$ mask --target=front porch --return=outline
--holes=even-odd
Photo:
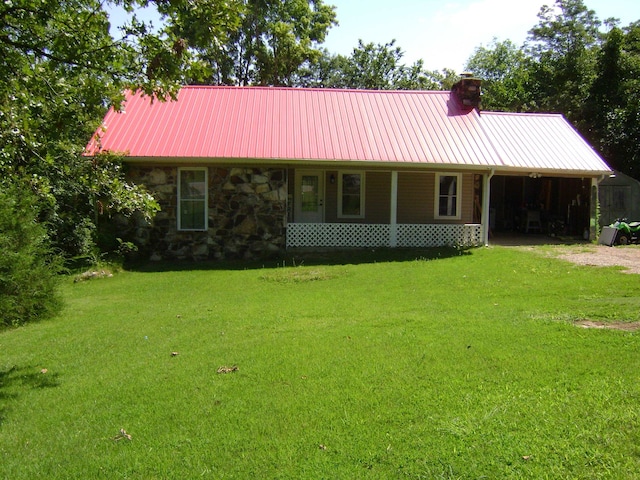
[[[354,247],[358,248],[379,247],[404,247],[409,248],[451,246],[478,246],[484,243],[482,224],[367,224],[343,223],[288,223],[286,230],[286,248],[305,247]]]
[[[488,190],[489,176],[487,172],[459,172],[445,173],[437,171],[368,169],[333,170],[293,168],[287,173],[289,178],[285,248],[368,248],[385,247],[416,248],[450,246],[479,246],[487,243],[487,230],[482,226],[488,224],[488,214],[483,215],[482,200],[489,197],[481,193]],[[483,210],[488,213],[488,203]]]

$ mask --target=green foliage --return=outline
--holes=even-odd
[[[295,479],[567,478],[635,479],[638,471],[640,334],[633,332],[580,328],[574,320],[640,321],[640,282],[612,268],[580,267],[549,257],[551,246],[541,253],[498,247],[464,251],[418,251],[346,252],[339,257],[305,257],[304,267],[210,268],[193,265],[162,272],[127,272],[64,285],[66,307],[58,319],[0,333],[0,477],[13,479],[124,478],[264,478]]]
[[[489,47],[478,46],[466,64],[465,69],[472,72],[476,76],[482,79],[482,108],[491,111],[512,111],[517,112],[526,111],[532,103],[533,99],[529,90],[529,81],[528,60],[524,52],[509,40],[500,42],[495,39]]]
[[[294,77],[300,67],[306,62],[316,60],[321,53],[318,47],[324,40],[328,31],[336,22],[335,7],[327,5],[321,0],[291,0],[277,1],[243,0],[239,27],[229,31],[228,40],[221,45],[216,42],[196,47],[197,57],[208,69],[191,79],[196,82],[235,85],[253,85],[292,86]]]
[[[595,53],[600,41],[599,28],[601,24],[593,10],[589,10],[581,0],[556,0],[555,6],[543,6],[538,15],[539,23],[530,30],[527,48],[528,54],[534,61],[531,65],[531,74],[534,79],[537,108],[544,111],[561,112],[576,125],[583,121],[584,93],[588,91],[594,77]]]
[[[554,6],[544,5],[538,15],[539,23],[530,30],[528,41],[520,48],[508,40],[501,42],[494,40],[490,47],[478,47],[468,61],[465,68],[487,81],[484,89],[483,108],[492,110],[561,112],[576,125],[585,125],[585,95],[594,79],[595,56],[601,36],[599,32],[600,22],[593,11],[588,9],[581,0],[556,0]]]
[[[380,90],[426,90],[449,89],[457,79],[457,74],[451,71],[446,70],[441,73],[424,70],[423,61],[419,60],[411,65],[405,65],[402,61],[404,54],[400,47],[395,46],[395,40],[385,44],[364,43],[361,39],[350,56],[334,55],[324,50],[321,57],[315,61],[309,62],[297,72],[296,84],[300,86],[330,88],[346,88]]]
[[[192,59],[188,47],[203,42],[210,44],[226,38],[226,28],[237,23],[237,3],[219,0],[196,2],[185,0],[149,2],[145,0],[130,0],[107,2],[96,0],[76,0],[68,2],[23,0],[0,3],[2,30],[0,37],[0,176],[28,183],[37,195],[41,219],[47,226],[53,245],[68,256],[82,256],[94,253],[97,229],[102,218],[116,212],[128,215],[138,212],[149,219],[157,209],[157,204],[144,190],[126,182],[118,158],[108,156],[92,159],[82,155],[85,146],[111,104],[119,109],[124,88],[140,89],[163,100],[176,92],[190,70]],[[167,25],[157,32],[136,17],[135,8],[152,3],[167,20]],[[123,6],[131,14],[116,39],[112,34],[106,7],[113,4]],[[206,18],[209,13],[218,21],[208,26],[201,21],[194,23],[194,18]]]
[[[61,261],[52,251],[49,245],[46,230],[42,224],[38,223],[38,215],[35,199],[26,186],[11,185],[6,180],[0,183],[0,269],[0,325],[17,325],[51,316],[58,312],[61,305],[57,287]]]
[[[123,169],[121,162],[121,157],[108,153],[103,153],[93,158],[91,164],[91,173],[92,178],[90,184],[93,188],[90,192],[96,199],[99,215],[118,213],[128,216],[138,212],[144,215],[143,219],[150,223],[153,215],[160,209],[153,196],[141,186],[133,184],[125,180]]]
[[[403,53],[400,47],[395,46],[395,40],[383,45],[370,43],[364,44],[361,39],[358,45],[353,51],[346,66],[344,74],[345,86],[355,88],[379,90],[402,89],[435,89],[435,82],[427,76],[420,61],[408,67],[401,63]]]
[[[640,21],[623,29],[614,28],[609,31],[599,54],[595,77],[587,104],[587,112],[592,121],[593,128],[588,135],[616,168],[636,178],[640,178],[640,148],[638,144],[640,132]]]

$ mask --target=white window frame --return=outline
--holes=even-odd
[[[177,231],[208,231],[208,168],[204,167],[178,167],[177,188]],[[182,177],[182,173],[189,171],[204,171],[204,180],[205,186],[204,197],[201,202],[204,202],[202,225],[202,228],[182,228],[182,200],[192,200],[190,199],[183,199],[181,189]]]
[[[461,220],[461,207],[462,177],[461,173],[444,173],[436,173],[435,184],[434,219],[454,220]],[[455,204],[456,210],[455,215],[440,215],[440,200],[441,196],[440,191],[440,179],[443,177],[456,177],[456,191],[454,195],[445,195],[448,197],[455,197]]]
[[[350,219],[358,219],[365,218],[365,171],[350,171],[338,171],[338,218]],[[343,175],[360,175],[361,179],[360,184],[360,213],[357,215],[353,215],[343,214]]]

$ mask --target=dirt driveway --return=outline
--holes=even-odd
[[[624,273],[640,274],[640,245],[622,246],[611,247],[603,245],[596,245],[586,244],[584,245],[564,245],[554,246],[553,249],[557,251],[559,258],[581,265],[602,266],[621,266],[625,268]]]
[[[504,236],[496,238],[491,242],[496,245],[513,247],[540,252],[582,265],[597,266],[620,266],[625,268],[624,273],[640,274],[640,245],[616,246],[612,247],[580,241],[573,243],[564,243],[560,240],[543,235],[521,236]]]

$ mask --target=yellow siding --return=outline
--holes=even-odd
[[[435,220],[435,173],[400,172],[398,176],[398,206],[397,223],[417,224],[434,223],[473,223],[473,197],[474,191],[473,174],[462,174],[461,199],[461,220]]]
[[[339,221],[337,217],[338,201],[338,171],[327,171],[325,177],[325,223],[335,223]],[[334,184],[331,183],[331,179],[332,175],[334,179]]]
[[[462,198],[461,209],[461,218],[460,222],[465,223],[473,223],[473,213],[474,191],[474,174],[462,174],[462,187],[461,194]]]
[[[473,197],[474,193],[473,174],[462,174],[461,202],[461,220],[435,220],[435,172],[398,172],[398,178],[397,223],[419,224],[438,223],[473,223]],[[359,223],[390,224],[391,180],[391,171],[365,171],[365,219],[338,218],[338,170],[327,170],[325,174],[325,195],[324,199],[325,213],[324,222],[329,223]],[[294,172],[290,169],[289,174],[290,190],[292,195]],[[330,183],[332,175],[335,183]]]
[[[431,173],[401,172],[398,175],[398,194],[397,223],[402,224],[417,224],[432,223],[434,214],[434,194],[435,174]]]
[[[391,172],[367,172],[365,178],[365,218],[362,223],[385,224],[390,223],[390,209],[391,187]]]

